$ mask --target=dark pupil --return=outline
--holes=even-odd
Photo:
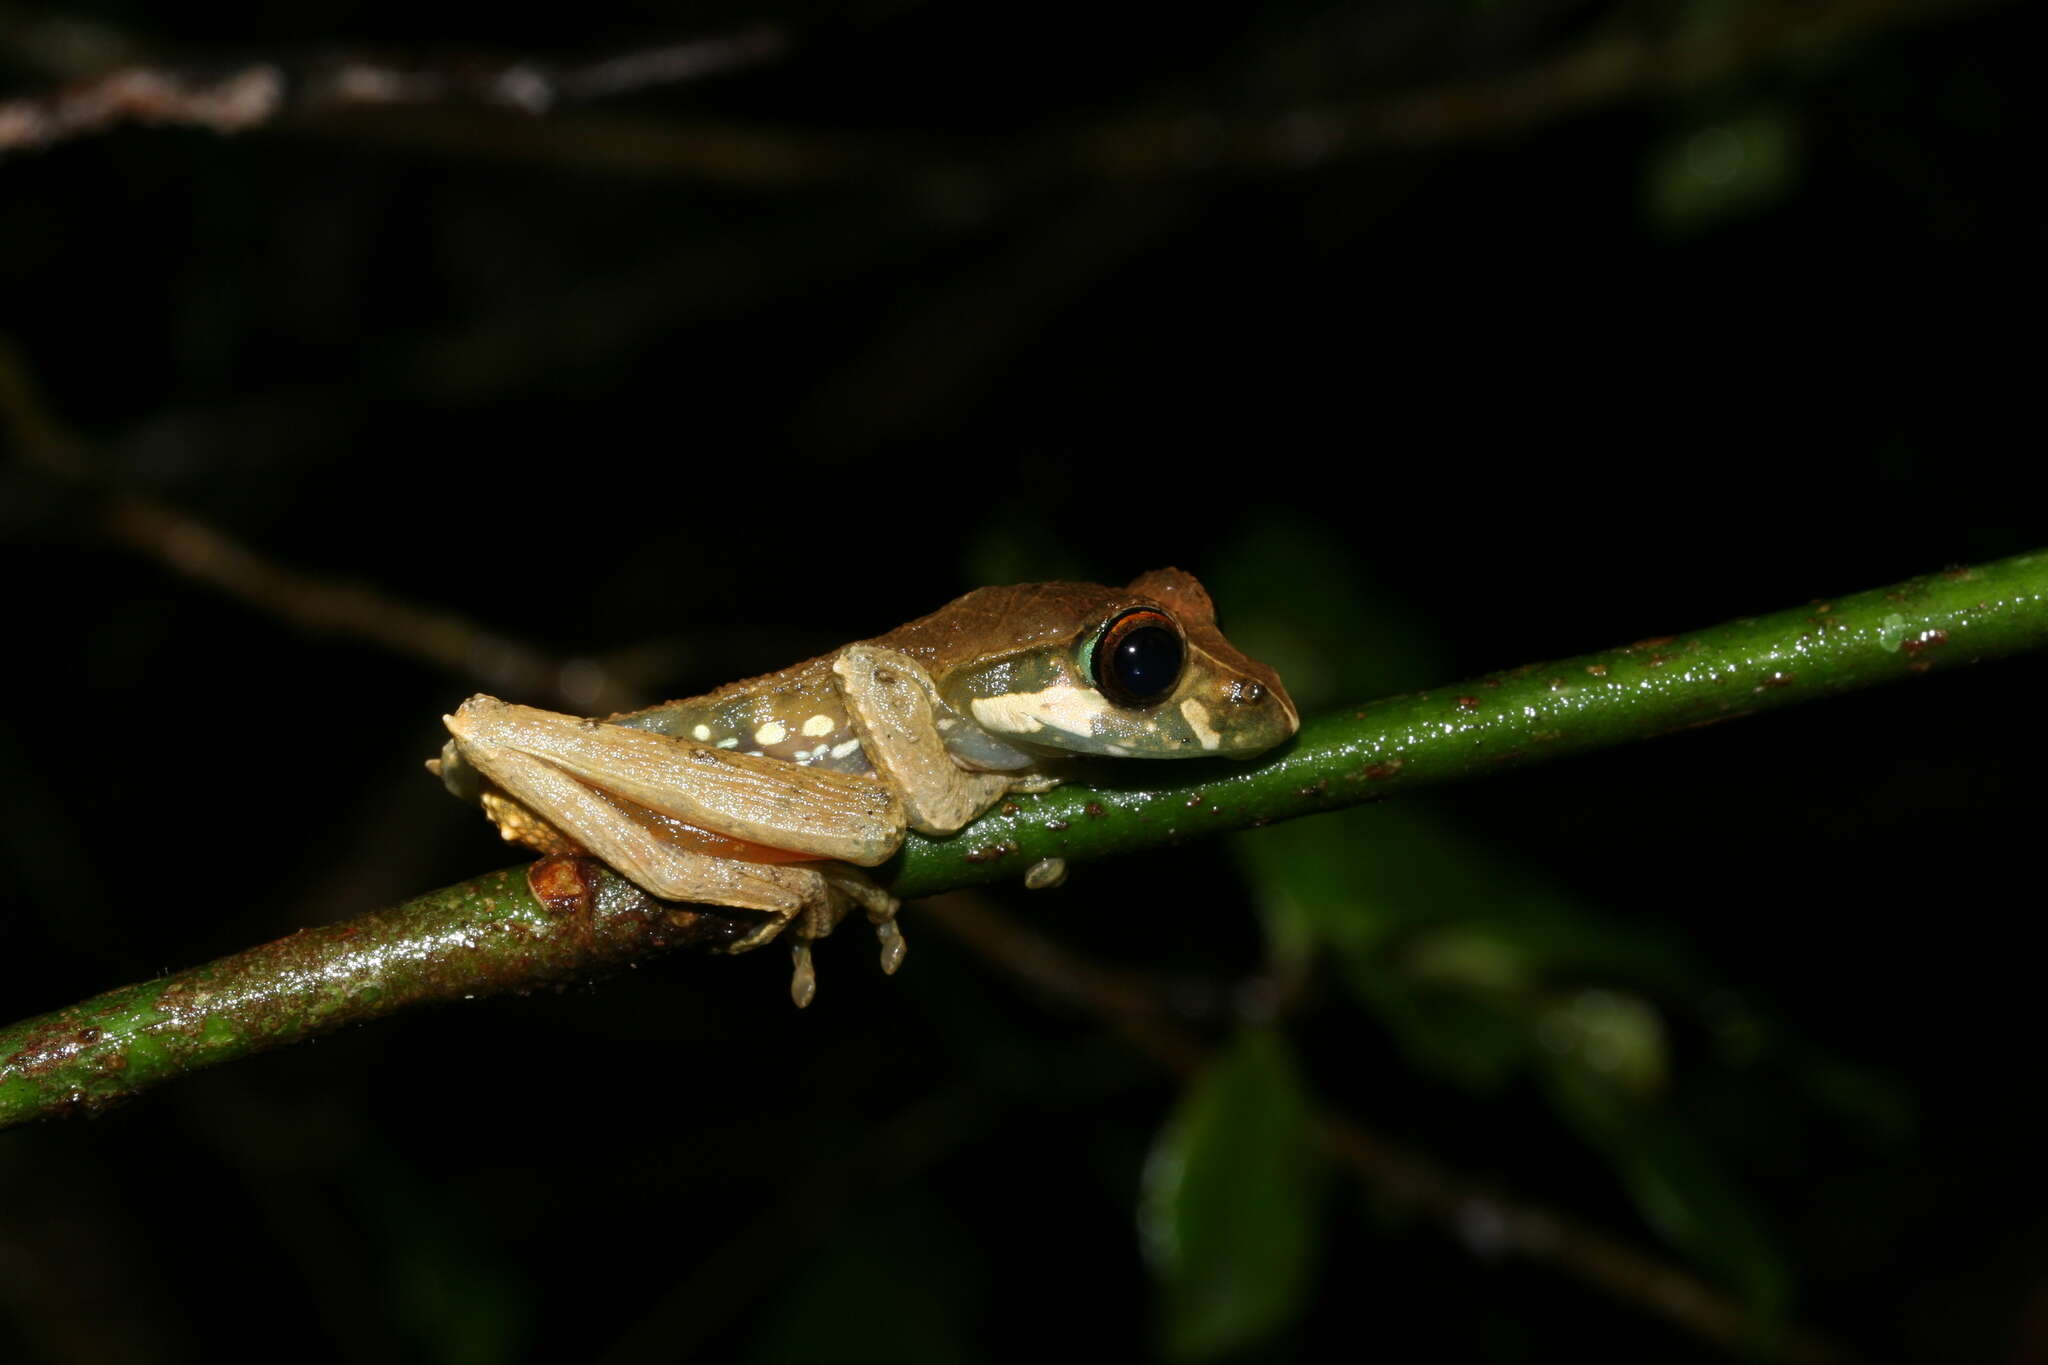
[[[1109,663],[1110,675],[1117,689],[1134,701],[1151,701],[1171,690],[1179,677],[1183,659],[1182,643],[1173,631],[1159,626],[1145,625],[1129,630],[1116,642]]]

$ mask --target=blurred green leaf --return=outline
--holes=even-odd
[[[1542,1071],[1554,1106],[1579,1133],[1607,1156],[1646,1222],[1670,1244],[1715,1274],[1761,1315],[1781,1315],[1789,1297],[1791,1274],[1755,1203],[1668,1105],[1647,1101],[1575,1053],[1546,1052]]]
[[[533,1312],[520,1286],[510,1283],[496,1257],[478,1254],[481,1248],[423,1233],[400,1251],[393,1263],[399,1286],[397,1301],[400,1318],[421,1350],[421,1358],[453,1365],[488,1365],[520,1359]]]
[[[1164,1350],[1174,1360],[1202,1362],[1260,1341],[1289,1324],[1305,1304],[1317,1260],[1323,1159],[1315,1127],[1315,1111],[1288,1046],[1278,1033],[1261,1029],[1243,1032],[1185,1092],[1154,1146],[1146,1167],[1139,1211],[1141,1238],[1160,1286]]]
[[[475,1208],[453,1191],[436,1187],[413,1171],[385,1164],[359,1187],[368,1226],[388,1243],[385,1259],[391,1278],[388,1310],[407,1339],[412,1358],[451,1365],[487,1365],[519,1359],[525,1354],[534,1315],[531,1291],[478,1228]]]
[[[1800,166],[1798,127],[1789,112],[1775,107],[1762,107],[1695,126],[1664,143],[1653,155],[1646,170],[1644,193],[1648,215],[1658,225],[1673,232],[1695,231],[1762,208],[1784,196],[1796,181]]]
[[[1547,977],[1615,978],[1685,992],[1710,985],[1689,959],[1653,934],[1609,919],[1436,818],[1425,801],[1410,799],[1397,804],[1365,806],[1265,829],[1235,841],[1235,850],[1251,875],[1269,923],[1309,930],[1353,966],[1397,941],[1409,950],[1411,966],[1438,980],[1479,970],[1483,961],[1490,987],[1536,983]]]
[[[961,577],[966,584],[980,585],[1056,581],[1094,581],[1096,573],[1043,516],[1021,511],[986,525],[965,545]]]
[[[1219,620],[1235,645],[1277,670],[1302,714],[1314,714],[1331,706],[1423,687],[1440,680],[1449,672],[1436,647],[1436,630],[1427,618],[1359,574],[1353,550],[1312,525],[1293,517],[1258,522],[1230,541],[1216,557],[1206,584],[1219,604]]]
[[[892,1365],[936,1365],[975,1358],[975,1336],[970,1324],[975,1298],[972,1248],[963,1243],[958,1221],[911,1189],[902,1189],[846,1218],[841,1229],[801,1278],[766,1313],[750,1359],[760,1365],[830,1360],[847,1364],[864,1360],[885,1361]]]
[[[1411,802],[1360,809],[1261,833],[1238,847],[1255,876],[1270,922],[1295,935],[1310,934],[1334,954],[1340,978],[1417,1067],[1468,1089],[1486,1091],[1533,1071],[1560,1117],[1603,1154],[1647,1222],[1672,1244],[1766,1312],[1781,1308],[1788,1292],[1788,1271],[1751,1201],[1663,1098],[1672,1080],[1668,1026],[1653,993],[1706,1006],[1720,994],[1710,976],[1654,931],[1618,924],[1432,817],[1423,804]],[[1748,1057],[1771,1036],[1760,1020],[1744,1019],[1740,1050]]]
[[[1496,1089],[1524,1067],[1530,1044],[1526,1010],[1517,994],[1419,978],[1391,959],[1352,961],[1345,975],[1354,995],[1372,1009],[1412,1063],[1423,1070],[1476,1092]]]
[[[1541,1005],[1535,1021],[1536,1035],[1548,1053],[1578,1066],[1626,1092],[1643,1098],[1657,1095],[1664,1089],[1669,1077],[1668,1043],[1661,1013],[1648,1001],[1632,993],[1603,988],[1575,990]]]
[[[1653,938],[1615,925],[1445,825],[1418,802],[1351,810],[1263,831],[1236,846],[1253,875],[1269,934],[1281,945],[1311,938],[1335,951],[1340,976],[1355,998],[1375,1012],[1416,1066],[1472,1089],[1494,1089],[1525,1065],[1548,983],[1559,977],[1627,980],[1689,991],[1704,985],[1684,958]]]

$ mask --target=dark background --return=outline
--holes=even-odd
[[[15,430],[0,480],[9,723],[0,728],[0,1013],[16,1018],[502,865],[504,847],[420,771],[445,709],[496,678],[490,657],[454,670],[243,603],[137,548],[107,513],[121,496],[157,499],[283,564],[459,614],[558,657],[596,660],[634,702],[699,690],[889,628],[979,583],[1184,566],[1212,585],[1234,638],[1280,667],[1307,709],[1781,607],[2039,543],[2037,5],[1535,3],[993,8],[447,7],[319,5],[0,9],[0,80],[40,95],[124,55],[209,73],[270,56],[301,74],[355,52],[441,74],[517,56],[566,63],[765,22],[787,43],[777,61],[530,117],[450,97],[383,111],[306,106],[241,135],[136,125],[0,158],[0,327],[91,472],[61,474]],[[785,955],[667,958],[588,989],[425,1012],[173,1084],[110,1115],[0,1137],[0,1358],[184,1361],[257,1349],[317,1359],[1028,1359],[1080,1349],[1150,1356],[1158,1318],[1133,1219],[1140,1167],[1177,1087],[1086,1017],[966,954],[910,911],[907,969],[885,982],[854,935],[823,945],[818,1005],[788,1008]],[[1514,1000],[1414,978],[1416,957],[1312,962],[1284,1027],[1331,1107],[1506,1190],[1616,1232],[1876,1359],[2048,1359],[2048,1203],[2040,1176],[2038,662],[2021,660],[1577,760],[1404,805],[1475,874],[1453,886],[1407,878],[1404,939],[1461,926],[1533,963]],[[1720,1359],[1716,1350],[1550,1266],[1489,1257],[1337,1180],[1305,1311],[1247,1359],[1365,1351],[1516,1361],[1564,1344],[1589,1359]],[[1081,870],[1061,893],[991,899],[1079,952],[1158,980],[1189,1029],[1224,1039],[1295,867],[1387,852],[1389,807]],[[1514,1043],[1583,989],[1624,991],[1662,1039],[1643,1129],[1595,1130]],[[1734,1220],[1687,1241],[1645,1218],[1641,1175],[1702,1163],[1692,1193]],[[1578,934],[1646,954],[1547,958],[1503,889],[1538,886]],[[1559,75],[1599,49],[1647,54],[1611,84]],[[588,670],[533,679],[532,700],[573,702]]]

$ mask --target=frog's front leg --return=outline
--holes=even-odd
[[[862,644],[843,649],[832,666],[843,698],[871,765],[902,798],[907,826],[924,834],[953,834],[1018,785],[1014,774],[964,770],[946,748],[939,728],[937,690],[925,668],[899,651]]]

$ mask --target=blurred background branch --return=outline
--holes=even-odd
[[[642,47],[572,64],[476,55],[399,59],[367,53],[249,62],[223,58],[173,63],[140,59],[137,41],[111,28],[52,13],[28,14],[10,6],[0,24],[17,34],[16,60],[29,59],[68,77],[66,85],[46,94],[0,101],[0,153],[36,149],[128,124],[190,126],[222,134],[247,132],[281,120],[304,121],[351,109],[458,105],[542,115],[561,106],[695,81],[776,59],[786,43],[778,29],[758,25],[720,36]],[[119,63],[111,71],[97,68],[110,58]]]
[[[1765,1358],[1812,1363],[1848,1360],[1835,1346],[1804,1332],[1778,1333],[1733,1299],[1682,1269],[1562,1214],[1512,1199],[1340,1115],[1324,1114],[1319,1118],[1320,1140],[1377,1198],[1402,1213],[1426,1216],[1467,1242],[1480,1255],[1524,1257],[1585,1281],[1647,1312],[1664,1316],[1707,1341],[1735,1353],[1760,1352]],[[1176,1023],[1153,990],[1100,966],[1002,914],[969,893],[937,896],[926,909],[932,921],[979,956],[1050,998],[1091,1013],[1131,1046],[1188,1082],[1196,1081],[1214,1059],[1198,1037]]]

